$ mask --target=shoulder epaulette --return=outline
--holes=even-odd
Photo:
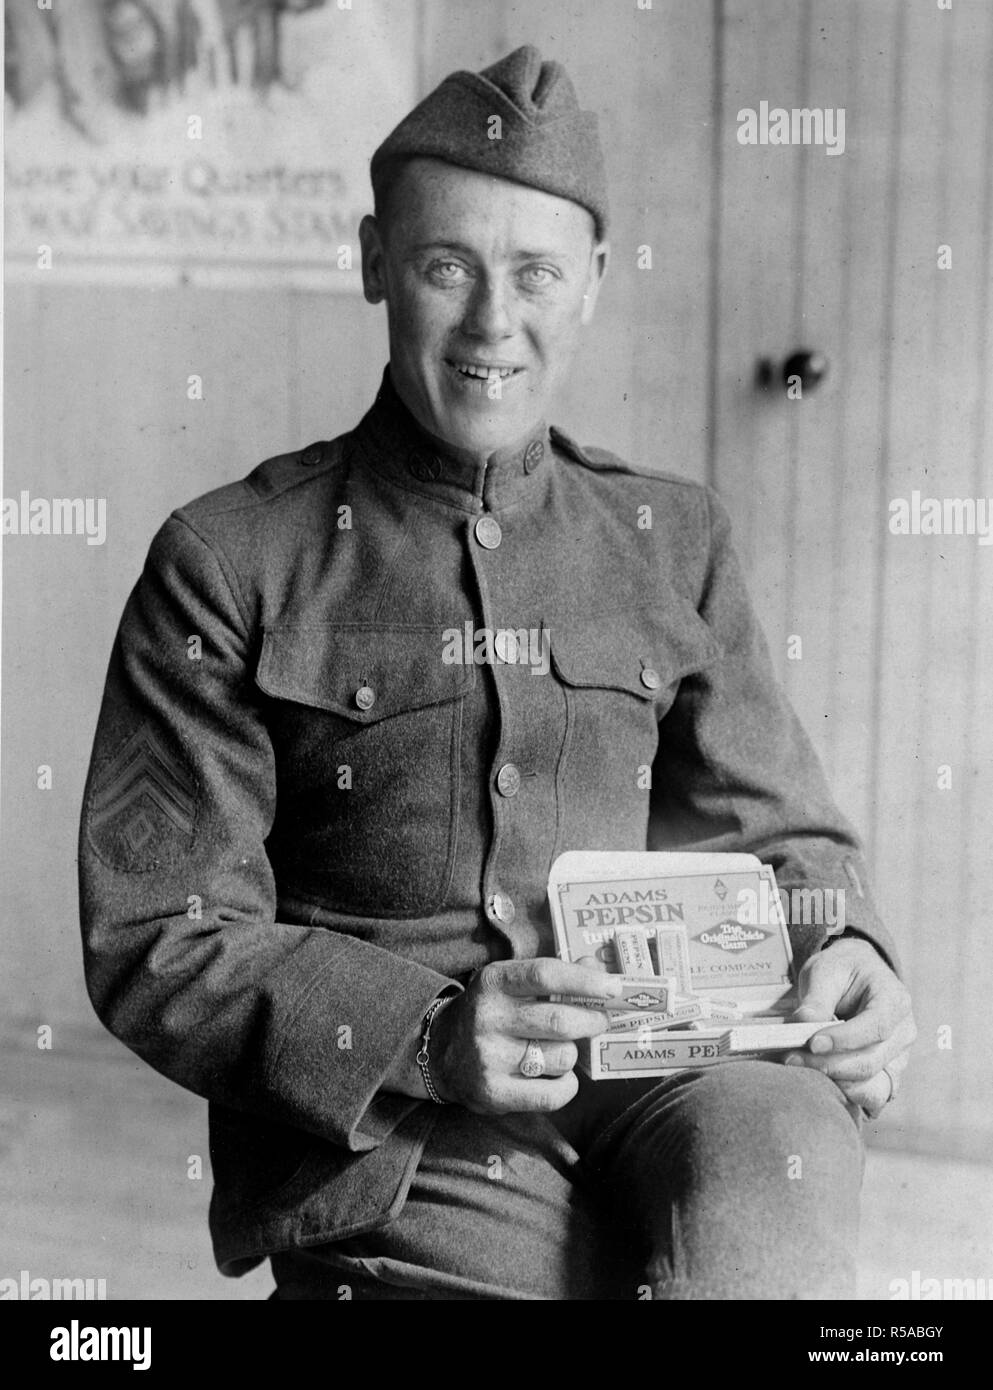
[[[581,446],[563,431],[557,427],[551,426],[549,431],[553,444],[582,464],[597,471],[612,471],[641,476],[654,476],[646,470],[637,468],[609,450],[591,446]]]
[[[260,463],[243,481],[259,496],[271,497],[302,483],[331,466],[336,459],[336,452],[328,441],[318,441],[300,450],[272,457]]]
[[[271,457],[258,464],[248,475],[202,494],[176,510],[185,519],[206,518],[253,508],[261,502],[270,500],[326,472],[338,463],[341,453],[336,441],[315,443],[304,449]]]
[[[701,485],[694,480],[676,473],[636,466],[607,449],[594,446],[581,446],[556,426],[549,426],[549,433],[554,446],[559,448],[581,464],[597,472],[618,472],[653,480],[679,484],[699,490]]]

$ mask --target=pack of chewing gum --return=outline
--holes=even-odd
[[[799,1048],[831,1023],[790,1023],[797,1002],[791,946],[773,870],[753,855],[646,852],[569,852],[556,859],[547,886],[559,958],[624,978],[621,998],[607,1000],[569,995],[552,996],[558,1001],[597,1007],[608,1013],[610,1028],[580,1044],[580,1067],[594,1080],[652,1076],[742,1058],[780,1059],[787,1051]]]

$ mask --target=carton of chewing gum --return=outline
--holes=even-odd
[[[685,925],[678,923],[671,923],[655,927],[655,942],[660,974],[676,976],[680,992],[688,993],[692,991],[691,973],[688,946],[688,934]]]
[[[662,975],[675,974],[669,971],[656,971],[650,950],[648,935],[640,929],[625,929],[617,928],[614,933],[613,940],[614,953],[621,973],[628,976],[651,976],[657,973]]]
[[[679,1027],[705,1017],[703,1001],[675,994],[671,1007],[666,1011],[639,1012],[638,1010],[621,1013],[610,1012],[609,1032],[639,1029],[666,1029]]]
[[[789,931],[772,868],[747,853],[570,850],[556,858],[549,873],[548,896],[558,958],[608,974],[621,992],[615,999],[561,995],[552,998],[605,1012],[607,1030],[580,1043],[579,1067],[595,1080],[642,1076],[661,1076],[686,1068],[761,1056],[781,1060],[789,1049],[806,1045],[812,1035],[828,1024],[796,1025],[791,1022],[798,999]]]
[[[766,1024],[754,1022],[745,1027],[733,1028],[724,1033],[719,1042],[719,1049],[723,1055],[733,1055],[748,1052],[782,1051],[804,1047],[815,1034],[831,1027],[832,1022],[805,1022]]]

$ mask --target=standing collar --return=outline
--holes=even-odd
[[[494,451],[485,461],[438,438],[421,426],[395,390],[387,364],[375,401],[354,432],[373,468],[388,478],[471,510],[494,509],[519,501],[538,486],[554,460],[548,426],[542,422],[515,444]]]

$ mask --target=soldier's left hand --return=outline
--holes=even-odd
[[[844,1021],[814,1035],[804,1049],[793,1052],[784,1060],[822,1071],[836,1082],[847,1098],[874,1119],[896,1093],[917,1033],[909,992],[871,944],[863,939],[851,938],[835,942],[807,961],[798,979],[799,1006],[794,1015],[794,1021],[815,1021],[835,1016]]]

